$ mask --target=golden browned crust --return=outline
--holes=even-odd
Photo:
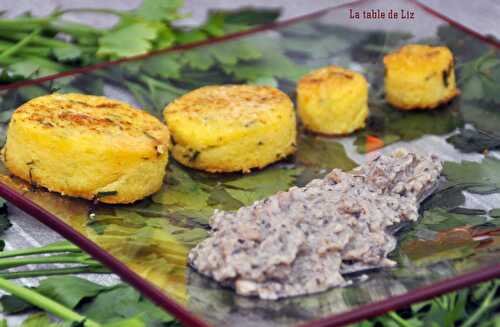
[[[353,72],[345,70],[335,65],[330,65],[332,66],[325,67],[312,72],[306,75],[299,80],[298,87],[304,87],[310,84],[315,86],[318,84],[335,79],[341,83],[343,83],[342,79],[343,80],[353,80],[355,76]]]
[[[93,133],[111,135],[118,135],[122,137],[141,137],[156,146],[155,135],[160,139],[165,139],[165,127],[154,117],[121,101],[111,99],[101,96],[93,96],[71,93],[73,94],[55,94],[39,97],[27,102],[17,109],[13,118],[17,121],[30,124],[32,128],[56,129],[63,129],[69,132],[89,131]]]

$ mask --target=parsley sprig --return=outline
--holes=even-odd
[[[45,17],[32,17],[30,13],[12,19],[0,18],[0,82],[7,83],[19,80],[36,78],[64,71],[73,68],[97,63],[103,61],[144,54],[151,51],[202,40],[244,30],[260,24],[271,22],[279,16],[279,11],[270,9],[266,10],[217,11],[211,12],[207,20],[199,26],[192,28],[180,26],[175,22],[187,16],[181,12],[184,2],[181,0],[167,1],[155,0],[144,0],[138,8],[130,11],[120,11],[109,9],[84,8],[57,10]],[[110,28],[99,28],[66,20],[63,15],[71,12],[91,12],[95,14],[104,14],[118,17],[118,23]]]

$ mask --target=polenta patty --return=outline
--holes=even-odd
[[[437,107],[441,104],[449,101],[459,93],[455,83],[454,60],[451,51],[446,47],[436,47],[425,45],[410,44],[403,47],[397,51],[389,54],[384,57],[385,70],[385,88],[386,100],[395,107],[406,110],[419,109],[432,109]]]
[[[273,87],[252,85],[227,85],[223,86],[208,86],[197,89],[177,99],[168,105],[164,111],[165,120],[171,132],[173,141],[172,154],[175,159],[186,166],[211,172],[232,172],[239,171],[248,172],[253,168],[260,168],[279,160],[294,152],[296,141],[296,119],[292,101],[286,94]]]
[[[125,103],[104,97],[75,94],[54,94],[35,98],[24,104],[14,112],[8,128],[6,145],[3,150],[4,163],[11,173],[31,183],[65,195],[97,200],[107,203],[131,203],[157,191],[161,187],[168,158],[169,134],[167,127],[154,117]]]
[[[356,72],[333,65],[315,70],[304,76],[299,82],[297,88],[297,94],[298,112],[302,122],[307,130],[328,135],[341,135],[350,133],[365,126],[365,121],[368,115],[368,84],[365,78],[360,74]]]

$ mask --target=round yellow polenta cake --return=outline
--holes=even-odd
[[[328,135],[338,135],[347,134],[364,127],[368,112],[368,85],[366,79],[360,74],[353,71],[332,65],[315,70],[304,76],[298,83],[297,90],[298,113],[306,129],[315,132]]]
[[[441,104],[449,101],[459,93],[455,83],[454,60],[451,51],[446,47],[437,47],[413,44],[404,46],[397,51],[389,54],[384,57],[385,70],[385,88],[386,100],[392,105],[403,110],[424,109],[432,109],[437,107]]]
[[[13,114],[8,128],[6,145],[3,150],[3,161],[11,173],[31,183],[65,195],[97,200],[107,203],[131,203],[155,192],[161,187],[168,158],[169,134],[167,127],[154,117],[125,103],[104,97],[75,94],[54,94],[35,98],[18,108]]]
[[[226,85],[224,86],[208,86],[197,89],[177,99],[168,105],[164,111],[164,116],[172,136],[173,145],[172,154],[175,159],[186,166],[210,172],[248,172],[253,168],[260,168],[279,160],[294,152],[296,141],[296,119],[292,101],[286,94],[275,88],[267,86],[247,85]]]

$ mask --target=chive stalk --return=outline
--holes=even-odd
[[[0,278],[10,279],[27,278],[40,277],[55,276],[60,275],[83,274],[94,273],[103,274],[112,273],[109,269],[103,267],[89,266],[80,266],[76,267],[60,268],[46,269],[32,270],[9,272],[0,272]]]
[[[99,262],[86,255],[57,255],[53,256],[45,256],[21,258],[8,258],[0,260],[0,269],[8,269],[12,268],[26,265],[41,264],[58,264],[62,263],[69,264],[81,264],[91,266],[96,266],[100,267],[101,265]]]
[[[55,301],[40,294],[35,291],[18,285],[6,279],[0,277],[0,289],[1,289],[29,303],[62,319],[66,321],[70,321],[80,323],[87,327],[100,327],[100,324],[66,307]]]
[[[409,323],[400,316],[395,312],[392,311],[388,313],[388,316],[398,324],[399,326],[404,327],[413,327],[413,325]]]
[[[64,41],[53,38],[40,35],[35,35],[31,41],[32,44],[47,47],[74,47],[75,45],[68,43]],[[2,38],[17,41],[23,39],[30,34],[26,33],[21,33],[18,32],[2,35]]]
[[[495,297],[499,284],[496,284],[489,292],[482,302],[479,307],[462,325],[464,327],[468,327],[475,326],[484,314],[488,311],[496,308],[500,303],[500,299],[495,299]]]
[[[73,13],[94,13],[107,14],[116,16],[121,17],[127,17],[131,16],[129,13],[112,9],[106,8],[69,8],[67,9],[61,10],[60,9],[59,14]]]
[[[6,49],[2,52],[0,54],[0,60],[4,58],[9,57],[13,55],[21,49],[28,44],[40,33],[41,29],[37,28],[31,33],[20,40],[16,44],[11,47]]]
[[[65,252],[73,252],[78,253],[82,251],[76,246],[70,243],[64,242],[59,242],[61,243],[47,245],[42,247],[30,248],[14,250],[0,252],[0,259],[20,256],[24,256],[38,254],[43,254]]]
[[[37,46],[35,47],[27,45],[19,49],[16,53],[16,54],[21,55],[34,55],[47,57],[47,56],[51,55],[52,51],[50,48]],[[5,50],[15,45],[15,43],[0,40],[0,52]]]
[[[97,29],[90,26],[78,23],[61,20],[57,20],[52,22],[47,26],[47,30],[57,33],[59,32],[67,34],[76,37],[96,37],[104,34],[105,30]]]
[[[11,31],[24,32],[30,32],[37,28],[43,27],[50,23],[53,19],[53,17],[43,18],[26,18],[21,17],[14,19],[0,19],[0,30],[13,32]],[[2,38],[3,36],[7,33],[2,33]]]

